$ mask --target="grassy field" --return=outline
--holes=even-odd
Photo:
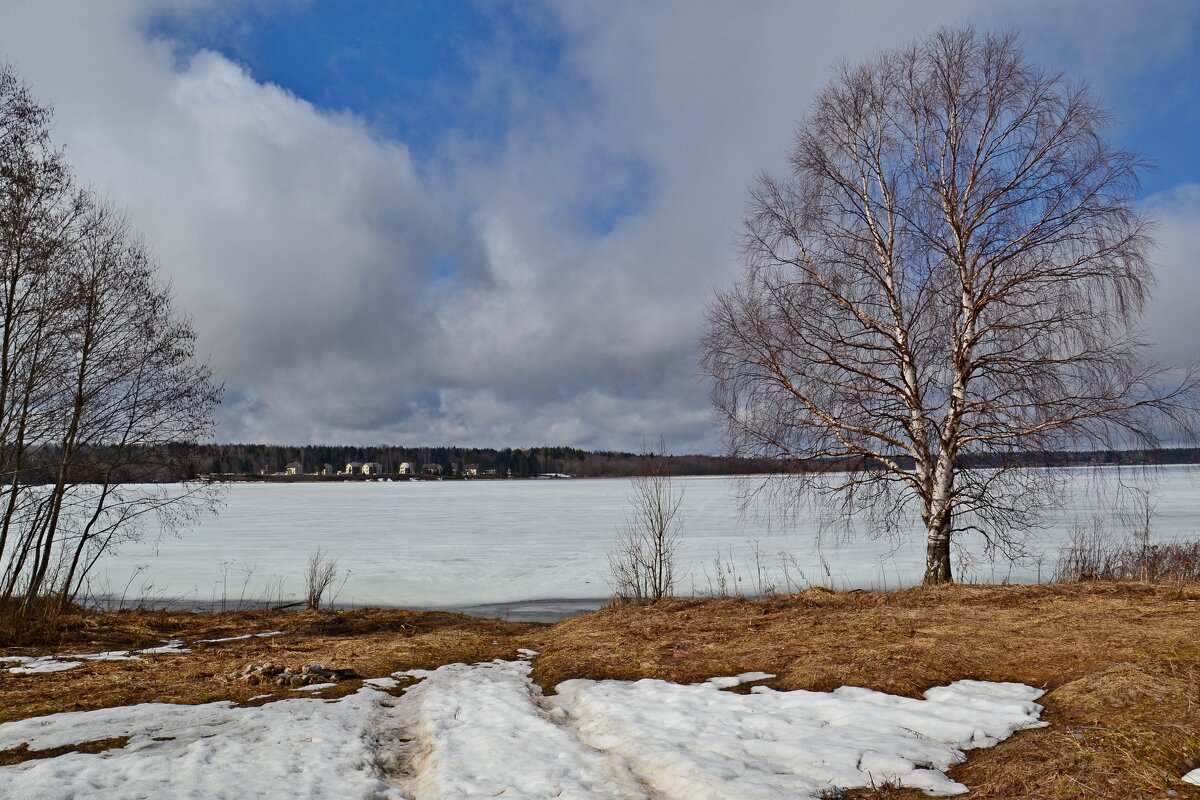
[[[957,586],[890,593],[811,591],[763,600],[675,600],[647,606],[621,605],[552,625],[482,620],[449,613],[370,610],[344,612],[191,614],[140,611],[71,616],[48,644],[35,648],[2,648],[4,655],[85,652],[153,646],[170,637],[189,641],[279,629],[283,636],[194,645],[191,654],[122,662],[89,662],[68,672],[22,676],[0,672],[0,722],[63,710],[80,710],[152,700],[191,703],[228,699],[245,702],[271,688],[228,680],[229,673],[245,664],[271,661],[297,667],[315,660],[333,668],[353,668],[366,679],[409,668],[510,657],[521,647],[539,650],[533,675],[547,692],[565,678],[658,678],[685,682],[755,670],[777,673],[773,688],[828,690],[847,683],[916,697],[928,687],[963,678],[1022,682],[1043,688],[1048,728],[1023,732],[993,749],[975,752],[950,774],[982,798],[1106,798],[1169,797],[1200,798],[1200,788],[1182,784],[1178,776],[1200,765],[1200,588],[1121,583],[1084,583],[1001,587]],[[852,797],[918,797],[918,793],[884,789]],[[36,756],[22,751],[0,752],[0,764]],[[327,697],[359,688],[353,679],[323,694]]]

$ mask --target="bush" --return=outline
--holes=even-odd
[[[1200,540],[1159,543],[1150,543],[1144,534],[1135,535],[1123,541],[1116,539],[1095,527],[1090,531],[1078,526],[1071,539],[1061,552],[1055,580],[1064,581],[1102,580],[1177,583],[1200,583]]]

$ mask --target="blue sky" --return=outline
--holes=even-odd
[[[1113,139],[1157,165],[1144,175],[1144,205],[1158,220],[1160,293],[1146,323],[1165,361],[1195,361],[1200,333],[1195,259],[1200,243],[1200,4],[1186,0],[1141,2],[932,0],[842,3],[592,0],[341,2],[286,0],[0,0],[0,57],[16,65],[56,111],[56,133],[83,180],[120,203],[148,238],[199,333],[199,344],[229,388],[218,434],[224,440],[634,448],[662,434],[674,451],[720,452],[722,445],[697,368],[697,338],[705,301],[738,276],[737,237],[748,184],[760,170],[781,170],[795,123],[840,60],[856,61],[947,24],[1017,30],[1031,60],[1088,82],[1114,113]]]
[[[574,74],[565,56],[567,34],[554,16],[534,3],[417,0],[381,3],[368,0],[315,0],[311,2],[237,5],[216,14],[209,6],[161,10],[143,22],[146,36],[167,38],[180,48],[180,58],[188,59],[199,49],[214,50],[243,65],[257,80],[276,84],[328,111],[348,111],[370,121],[383,135],[398,138],[427,158],[436,157],[439,143],[448,133],[494,144],[502,140],[511,122],[511,107],[503,93],[476,92],[481,72],[498,66],[521,77],[523,85],[557,102],[564,112],[589,98],[586,80]],[[1148,195],[1183,180],[1200,180],[1200,149],[1195,145],[1200,123],[1200,31],[1190,31],[1190,45],[1164,54],[1138,53],[1129,72],[1103,75],[1100,81],[1086,73],[1087,57],[1074,42],[1035,29],[1024,36],[1033,51],[1043,50],[1041,62],[1092,84],[1115,114],[1114,138],[1127,148],[1147,155],[1156,167],[1144,176]],[[645,187],[644,164],[629,161],[616,166],[642,170],[628,201],[635,203]],[[596,211],[601,218],[613,215],[612,207]],[[1018,27],[1002,20],[995,27]]]
[[[505,98],[475,93],[481,53],[504,56],[507,70],[518,71],[547,88],[562,71],[561,39],[551,20],[530,5],[525,13],[508,4],[420,0],[394,3],[365,0],[247,5],[217,13],[207,7],[162,10],[145,21],[146,35],[168,39],[180,46],[184,60],[200,49],[215,50],[245,66],[259,81],[277,84],[327,110],[352,112],[376,124],[383,135],[395,137],[429,155],[447,130],[486,140],[501,139],[508,124]]]

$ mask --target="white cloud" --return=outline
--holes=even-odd
[[[1150,197],[1144,205],[1157,223],[1155,237],[1158,247],[1153,259],[1159,281],[1155,298],[1146,316],[1150,340],[1158,344],[1159,357],[1168,365],[1185,366],[1200,360],[1200,324],[1198,314],[1200,307],[1200,184],[1186,184]]]
[[[1068,10],[1045,15],[1032,3],[997,11],[982,3],[921,2],[833,8],[786,2],[739,4],[571,2],[550,6],[548,19],[564,31],[564,64],[579,96],[551,90],[512,65],[505,51],[478,53],[476,99],[507,97],[513,122],[500,141],[481,144],[447,131],[432,160],[418,163],[403,142],[382,139],[363,119],[320,109],[211,52],[190,56],[143,33],[147,18],[165,5],[147,0],[82,3],[1,0],[0,50],[57,109],[57,134],[83,179],[125,206],[158,253],[229,391],[219,435],[224,439],[520,445],[542,443],[634,448],[664,433],[672,450],[717,450],[720,440],[708,416],[706,386],[696,378],[696,340],[705,299],[737,275],[736,240],[748,182],[759,170],[780,167],[796,120],[839,59],[856,59],[945,23],[1033,24],[1029,42],[1036,58],[1067,36]],[[1085,14],[1091,34],[1060,61],[1096,64],[1113,41],[1152,49],[1171,19],[1131,21],[1119,10]],[[632,180],[641,201],[607,230],[590,230],[583,209],[613,205]],[[1163,263],[1182,264],[1190,223],[1170,217],[1163,228]],[[1164,289],[1175,287],[1182,266],[1165,270]],[[1187,327],[1183,314],[1166,335],[1177,338]]]

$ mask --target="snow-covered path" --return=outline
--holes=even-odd
[[[686,686],[657,681],[567,681],[548,698],[530,681],[528,661],[500,661],[397,675],[421,680],[398,698],[384,691],[393,682],[383,679],[339,700],[287,699],[252,708],[224,702],[195,706],[152,704],[53,715],[0,725],[0,751],[24,744],[35,750],[129,735],[126,746],[96,754],[74,753],[0,768],[0,798],[91,798],[342,798],[435,800],[478,797],[669,800],[803,798],[840,788],[898,783],[941,795],[966,791],[941,771],[965,758],[962,750],[993,745],[1020,729],[1040,726],[1039,690],[1021,685],[963,681],[930,690],[923,701],[848,687],[829,693],[756,689],[750,694],[730,693],[713,682]]]

